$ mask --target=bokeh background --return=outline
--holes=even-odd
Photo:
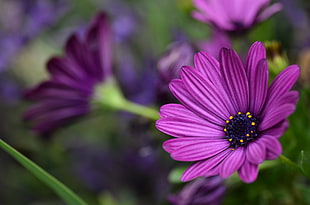
[[[46,62],[53,56],[62,54],[65,42],[72,32],[83,32],[92,18],[100,10],[108,14],[114,35],[113,53],[114,57],[113,69],[126,97],[138,103],[151,106],[157,109],[163,104],[174,100],[163,87],[158,91],[159,74],[163,59],[167,58],[171,46],[185,45],[189,65],[193,60],[193,53],[201,49],[206,49],[216,56],[221,46],[231,46],[238,50],[241,55],[245,55],[251,43],[258,40],[270,45],[268,52],[272,76],[276,74],[282,69],[279,65],[300,64],[302,71],[295,89],[300,90],[300,101],[295,112],[290,118],[290,127],[281,140],[284,154],[310,172],[310,86],[310,2],[306,0],[279,0],[284,6],[283,10],[241,36],[218,40],[211,27],[192,18],[191,13],[194,9],[192,0],[5,0],[0,0],[0,137],[68,186],[90,204],[114,205],[182,204],[172,200],[188,183],[179,182],[180,173],[188,164],[173,161],[160,145],[169,138],[155,129],[153,121],[127,113],[106,111],[102,113],[92,113],[54,132],[52,136],[46,137],[32,131],[29,123],[23,120],[23,114],[31,103],[23,98],[24,91],[49,77],[46,71]],[[225,182],[226,191],[222,198],[224,204],[277,204],[281,205],[310,204],[310,181],[295,170],[280,162],[276,162],[260,171],[258,179],[253,184],[244,184],[234,176]],[[0,149],[0,205],[58,205],[65,204],[48,187],[34,177],[4,152]],[[211,190],[207,191],[196,197],[206,197]],[[276,55],[281,61],[274,61]],[[185,204],[197,204],[192,201]]]

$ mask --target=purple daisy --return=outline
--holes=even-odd
[[[236,171],[244,182],[250,183],[256,180],[258,173],[258,165],[264,161],[276,159],[282,153],[282,147],[278,140],[288,127],[288,122],[286,118],[294,112],[298,99],[298,91],[289,91],[299,76],[300,70],[297,65],[291,65],[281,72],[268,87],[268,66],[265,48],[261,42],[256,42],[251,47],[248,53],[245,67],[242,63],[237,53],[233,49],[223,48],[220,52],[220,57],[219,61],[205,52],[200,52],[195,55],[194,62],[195,68],[184,66],[180,73],[181,79],[173,79],[169,87],[174,95],[182,104],[167,104],[161,107],[160,112],[161,119],[157,121],[156,125],[159,130],[176,138],[164,142],[163,148],[170,153],[172,158],[179,161],[195,161],[183,174],[182,181],[187,181],[200,176],[208,176],[219,175],[226,179]]]
[[[276,3],[268,7],[270,0],[258,0],[254,1],[246,0],[193,0],[195,7],[199,10],[193,12],[193,17],[201,21],[212,25],[220,30],[231,32],[241,32],[246,30],[250,28],[257,23],[261,22],[267,19],[274,14],[282,9],[282,5],[280,3]]]
[[[53,57],[47,64],[48,71],[51,75],[50,79],[42,83],[26,92],[25,97],[28,99],[36,102],[24,115],[25,120],[33,122],[33,129],[42,134],[49,134],[57,128],[66,124],[77,117],[89,113],[91,108],[90,101],[93,96],[95,86],[100,83],[104,82],[111,74],[111,34],[106,15],[100,12],[93,20],[85,35],[81,37],[75,32],[68,40],[65,47],[65,55],[62,57]]]

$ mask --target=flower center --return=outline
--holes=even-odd
[[[229,117],[229,120],[226,120],[226,125],[224,129],[226,136],[225,138],[230,142],[230,146],[232,150],[239,147],[240,146],[245,146],[251,141],[257,138],[258,136],[257,129],[259,121],[256,117],[253,116],[250,112],[244,113],[238,112],[237,115]]]

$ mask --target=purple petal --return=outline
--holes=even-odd
[[[107,15],[104,13],[99,13],[93,21],[91,26],[87,34],[87,44],[91,46],[88,47],[94,46],[94,45],[98,44],[99,47],[94,49],[98,50],[100,62],[101,62],[102,70],[100,69],[101,73],[98,73],[105,76],[110,76],[112,72],[112,42],[113,40],[111,31]]]
[[[240,147],[232,151],[231,152],[223,161],[219,171],[221,177],[226,178],[227,178],[240,168],[243,164],[245,160],[245,149],[242,147]]]
[[[258,68],[257,69],[258,62],[262,60],[262,59],[266,59],[266,50],[263,43],[259,42],[254,42],[256,43],[253,43],[248,52],[246,63],[246,72],[250,83],[252,78],[253,79],[255,78],[255,74],[254,74]]]
[[[89,110],[88,106],[84,106],[80,105],[82,106],[76,106],[69,108],[47,111],[46,110],[39,115],[32,119],[35,123],[34,127],[33,125],[33,130],[43,133],[47,132],[51,132],[53,130],[57,127],[62,126],[68,123],[71,119],[84,115],[89,112]]]
[[[264,46],[261,42],[255,42],[251,47],[248,54],[246,67],[246,71],[248,79],[250,92],[250,111],[254,113],[256,115],[260,112],[264,104],[266,98],[268,86],[268,64],[266,60],[265,61],[266,56],[266,52]]]
[[[52,121],[55,121],[76,116],[85,114],[89,111],[89,107],[86,105],[78,105],[80,106],[75,105],[74,107],[66,107],[59,109],[43,110],[42,108],[42,112],[36,112],[36,110],[34,110],[30,109],[28,113],[28,117],[32,118],[32,120],[39,121],[39,122],[42,121],[42,123],[47,124]]]
[[[250,162],[246,161],[245,162],[241,168],[238,171],[239,176],[242,181],[246,183],[251,183],[255,181],[258,175],[258,165],[256,164],[251,164]]]
[[[300,73],[300,68],[296,65],[291,65],[281,72],[274,80],[270,86],[270,87],[268,91],[268,94],[267,101],[269,105],[278,99],[291,89],[298,77]]]
[[[299,98],[299,94],[298,91],[288,91],[288,92],[284,94],[277,99],[273,101],[273,103],[268,104],[265,106],[265,110],[267,113],[271,110],[284,104],[297,104]]]
[[[203,77],[192,68],[188,67],[183,67],[180,74],[185,86],[191,95],[204,106],[205,109],[208,110],[213,113],[222,118],[223,122],[224,121],[233,113],[230,113],[226,107],[226,104],[229,104],[229,102],[224,102],[223,98],[221,97],[225,95],[225,91],[215,87],[210,81],[206,81]]]
[[[168,104],[161,106],[159,114],[161,118],[170,117],[191,118],[197,120],[202,120],[202,119],[186,108],[183,105],[179,104],[169,103],[171,104]]]
[[[239,112],[247,112],[249,97],[248,82],[245,71],[244,67],[238,55],[234,50],[230,49],[223,48],[220,53],[221,73],[224,79],[225,84],[226,84],[225,88],[235,108],[235,113]]]
[[[218,165],[207,171],[203,176],[206,177],[215,176],[219,176],[220,170],[220,164],[218,164]]]
[[[29,108],[25,114],[24,115],[24,120],[29,120],[37,118],[47,113],[51,113],[55,111],[69,108],[76,107],[76,106],[81,107],[87,106],[87,102],[86,101],[70,100],[58,99],[55,99],[51,100],[43,100]]]
[[[183,147],[184,146],[188,145],[197,141],[207,142],[207,144],[210,140],[211,144],[213,141],[218,142],[224,141],[220,139],[207,139],[203,137],[193,137],[191,138],[176,138],[168,140],[163,143],[163,147],[166,151],[170,153],[175,151]]]
[[[256,141],[250,142],[247,147],[246,150],[246,157],[249,162],[253,164],[259,164],[263,162],[265,160],[266,156],[266,149],[263,143],[260,142],[260,139],[259,139]]]
[[[282,135],[287,129],[289,125],[288,120],[283,120],[283,121],[272,127],[267,130],[265,130],[260,134],[264,135],[268,135],[272,136],[276,138],[280,138]]]
[[[196,114],[189,110],[184,106],[180,104],[176,104],[170,103],[172,104],[167,104],[162,106],[159,113],[161,118],[174,117],[174,118],[185,119],[189,119],[193,120],[197,122],[201,122],[205,124],[207,126],[211,128],[213,128],[217,130],[223,130],[223,127],[209,122],[198,116]]]
[[[266,113],[261,122],[259,125],[259,131],[263,131],[270,128],[275,125],[282,121],[294,112],[296,106],[293,104],[284,104],[284,105],[277,107],[276,107],[272,110],[271,110],[267,113]]]
[[[242,16],[239,21],[244,22],[244,26],[245,25],[248,27],[252,26],[257,20],[258,19],[256,19],[259,12],[263,9],[268,6],[269,0],[251,1],[245,0],[241,0],[241,2],[237,2],[240,4],[238,5],[243,5],[241,13]]]
[[[208,52],[201,51],[194,56],[194,64],[196,69],[204,76],[215,86],[221,85],[219,86],[222,87],[221,84],[222,79],[221,78],[220,69],[220,65],[218,61],[212,56],[207,53]]]
[[[163,148],[167,151],[171,151],[171,157],[176,160],[181,161],[196,161],[205,159],[216,155],[226,149],[229,145],[227,142],[222,139],[211,139],[200,137],[193,137],[189,138],[179,138],[171,139],[165,142],[164,141]]]
[[[218,166],[227,156],[231,151],[228,149],[226,149],[226,150],[209,159],[199,161],[193,164],[188,168],[186,169],[181,178],[182,181],[188,181],[200,176],[207,176],[211,176],[213,173],[210,175],[210,170],[214,171],[214,168]]]
[[[225,121],[224,121],[207,110],[202,106],[200,102],[195,99],[188,91],[185,87],[182,81],[178,79],[174,79],[169,85],[169,87],[174,96],[188,109],[193,112],[200,117],[207,120],[212,123],[222,126],[226,125],[225,124]]]
[[[276,3],[268,7],[264,10],[260,14],[257,18],[259,22],[265,21],[267,19],[271,16],[280,11],[283,7],[281,3]]]
[[[296,105],[298,101],[299,95],[300,94],[296,91],[290,91],[281,96],[278,96],[280,97],[272,102],[274,103],[266,104],[264,109],[261,115],[261,117],[262,119],[271,112],[276,109],[284,105],[285,104],[289,104]]]
[[[45,81],[36,87],[32,89],[25,93],[25,97],[30,100],[40,100],[48,98],[53,99],[57,98],[64,99],[80,100],[85,99],[85,100],[92,94],[87,92],[82,92],[78,90],[73,86],[69,86],[59,83],[52,81]]]
[[[210,20],[206,18],[206,17],[202,12],[198,11],[193,11],[192,13],[192,17],[200,21],[208,23],[212,23],[208,21]]]
[[[166,117],[168,118],[166,118],[161,119],[157,120],[156,125],[157,129],[169,135],[176,137],[206,137],[215,139],[219,139],[221,137],[225,136],[225,133],[221,130],[210,127],[208,122],[204,120],[200,119],[199,121],[187,118]]]
[[[196,8],[197,8],[202,11],[200,12],[196,12],[198,11],[193,12],[193,17],[204,22],[214,24],[218,27],[222,28],[226,30],[230,30],[233,29],[233,25],[231,24],[227,15],[227,12],[224,11],[223,4],[221,1],[216,0],[212,0],[207,2],[204,0],[194,0],[194,4]]]
[[[261,135],[260,141],[261,141],[265,144],[266,148],[266,159],[269,160],[273,160],[277,158],[281,155],[282,151],[282,147],[278,139],[272,136],[266,135],[262,136]]]
[[[218,61],[212,56],[207,53],[207,52],[202,51],[196,54],[194,59],[195,67],[198,71],[198,72],[202,74],[205,79],[205,76],[207,81],[212,83],[213,84],[213,88],[220,91],[221,92],[226,92],[223,86],[223,82],[220,71],[220,65]],[[225,103],[225,105],[229,111],[231,115],[235,113],[235,110],[229,99],[227,95],[223,94],[221,97]]]
[[[78,79],[79,80],[83,79],[85,74],[83,71],[84,70],[77,69],[77,68],[74,64],[70,64],[68,60],[65,58],[54,57],[50,59],[47,64],[47,70],[54,76],[63,76],[63,75],[67,76],[67,80],[75,83]]]
[[[268,62],[264,59],[263,59],[258,63],[257,68],[254,72],[254,79],[249,80],[250,84],[250,109],[255,115],[259,114],[263,107],[267,95],[268,85]]]
[[[66,55],[71,59],[72,59],[76,60],[78,65],[81,65],[80,60],[84,58],[83,53],[83,52],[85,49],[85,47],[82,42],[81,43],[78,37],[75,33],[71,35],[67,41],[65,47]]]
[[[297,104],[297,103],[299,99],[299,93],[300,92],[296,91],[292,90],[294,91],[289,91],[286,95],[285,93],[286,102],[292,104]]]
[[[52,77],[51,77],[53,80],[61,83],[68,86],[73,86],[82,90],[89,87],[88,84],[92,85],[93,84],[99,80],[97,78],[98,74],[93,73],[92,68],[98,67],[96,62],[93,60],[89,60],[89,63],[81,62],[80,63],[80,59],[74,59],[74,57],[66,56],[65,57],[59,58],[52,58],[47,64],[47,68],[50,73],[51,73]],[[86,58],[86,56],[90,56],[89,54],[85,53],[86,54],[82,54],[83,58]],[[83,81],[83,84],[79,83]]]

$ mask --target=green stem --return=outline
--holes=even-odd
[[[125,102],[124,100],[123,106],[120,108],[119,109],[136,114],[154,120],[158,120],[159,118],[158,111],[155,110],[149,107],[143,106],[126,100]]]
[[[285,156],[284,155],[280,155],[279,158],[279,160],[295,169],[296,170],[298,171],[305,176],[303,169],[300,167],[295,163]]]
[[[103,85],[99,85],[96,89],[95,94],[95,96],[93,100],[93,103],[103,107],[107,107],[111,108],[115,110],[121,110],[129,112],[146,117],[153,120],[158,120],[159,118],[158,111],[155,110],[149,107],[137,104],[127,100],[123,95],[120,88],[119,87],[114,79],[108,79]]]
[[[66,202],[67,204],[72,205],[87,205],[87,203],[86,203],[75,194],[67,187],[59,181],[54,177],[49,174],[33,162],[27,158],[15,149],[8,144],[2,140],[0,138],[0,147],[16,160],[21,164],[30,172],[40,180],[48,186]]]

